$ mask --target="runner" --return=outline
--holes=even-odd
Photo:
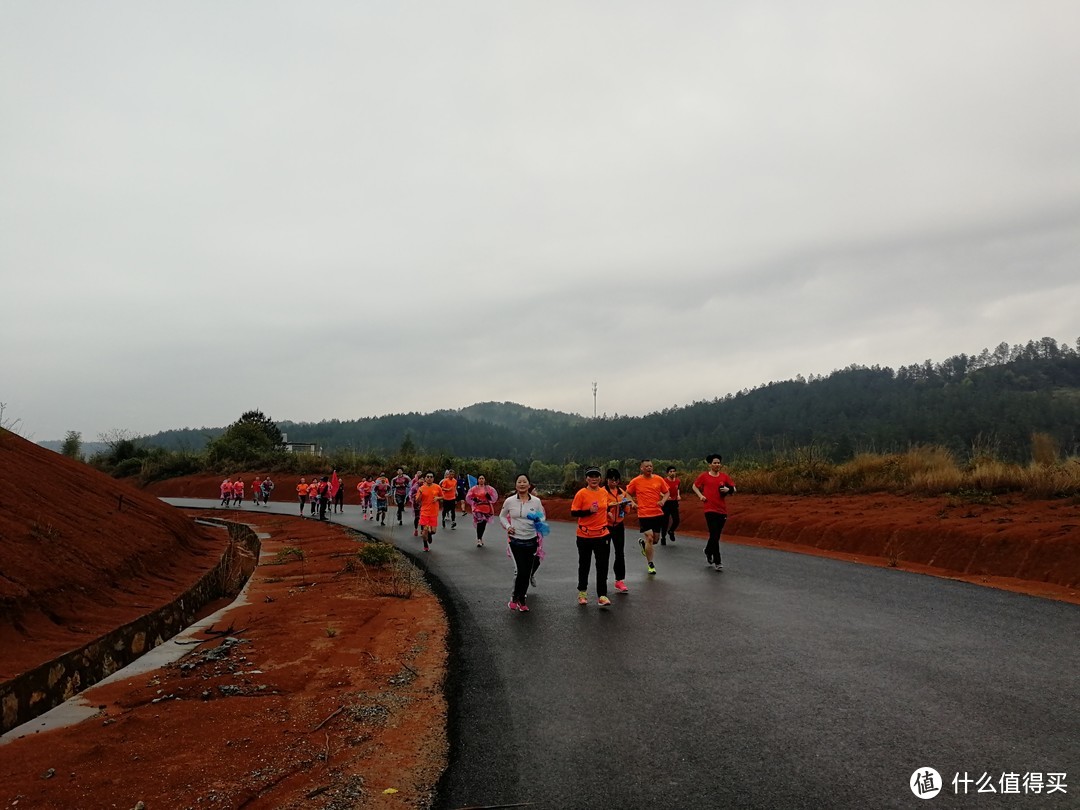
[[[390,482],[384,473],[380,473],[372,487],[372,492],[371,496],[374,502],[375,510],[374,520],[382,526],[385,526],[385,520],[388,509],[388,499],[391,488]]]
[[[705,547],[705,553],[708,565],[712,565],[716,571],[723,571],[720,548],[720,538],[725,526],[728,514],[725,499],[727,495],[735,494],[736,488],[733,480],[722,469],[722,455],[713,453],[707,456],[706,460],[709,464],[709,469],[698,476],[693,485],[693,490],[704,506],[704,515],[709,532],[709,538]]]
[[[344,510],[345,490],[345,485],[343,480],[339,480],[336,487],[333,492],[333,511],[339,513],[343,514]]]
[[[467,475],[463,473],[458,480],[456,492],[456,504],[460,509],[462,515],[466,515],[466,502],[467,494],[470,488]]]
[[[318,519],[322,521],[326,521],[326,513],[330,498],[330,485],[328,476],[324,476],[316,483],[316,499],[312,505],[312,516],[315,512],[316,504],[318,509]]]
[[[242,478],[238,477],[233,484],[233,496],[234,506],[242,506],[245,493],[245,485]]]
[[[609,468],[606,473],[605,487],[610,497],[616,501],[617,505],[608,511],[608,526],[614,558],[613,569],[615,580],[614,586],[617,593],[628,594],[629,590],[625,582],[626,567],[625,562],[625,526],[624,519],[632,501],[621,486],[621,474],[616,468]]]
[[[646,557],[648,574],[655,575],[656,569],[653,560],[653,555],[656,533],[663,528],[663,505],[668,497],[668,486],[664,479],[653,474],[653,465],[651,459],[643,459],[640,466],[641,474],[632,479],[626,487],[626,492],[634,500],[638,513],[639,532],[642,536],[638,541],[642,554]]]
[[[680,523],[680,481],[677,476],[677,472],[675,466],[669,466],[666,471],[666,481],[669,491],[669,496],[663,507],[664,525],[661,531],[660,541],[662,546],[666,546],[669,538],[672,544],[676,543],[675,531]]]
[[[357,486],[357,490],[359,494],[363,517],[364,520],[372,519],[369,514],[370,498],[371,490],[373,486],[369,476],[365,475]]]
[[[617,503],[607,489],[601,487],[601,473],[598,467],[589,467],[585,473],[586,486],[577,492],[571,505],[570,516],[578,520],[576,541],[578,553],[578,605],[586,605],[589,572],[594,556],[596,564],[596,590],[599,607],[608,607],[611,603],[607,595],[607,576],[610,551],[610,535],[608,526],[609,507],[614,507]]]
[[[418,488],[413,501],[419,505],[420,514],[419,525],[424,551],[428,552],[435,533],[443,490],[434,481],[434,474],[431,470],[424,473],[422,484]]]
[[[252,483],[252,500],[254,505],[258,506],[261,498],[261,478],[257,475]]]
[[[268,474],[263,480],[262,485],[262,496],[263,504],[267,505],[275,486],[275,485]]]
[[[408,476],[404,474],[403,469],[399,467],[394,478],[390,481],[396,509],[397,525],[402,526],[403,512],[409,497],[410,492],[411,480]]]
[[[300,511],[300,515],[303,516],[309,495],[309,485],[306,481],[306,478],[302,477],[299,484],[296,487],[299,503]]]
[[[451,521],[451,529],[456,529],[456,510],[457,488],[458,484],[454,470],[448,469],[439,484],[442,489],[442,528],[446,529],[446,523],[448,516]]]
[[[220,506],[227,507],[232,497],[232,483],[231,478],[227,477],[220,483],[220,491],[221,501]]]
[[[414,518],[414,537],[419,535],[420,507],[420,503],[417,497],[418,488],[423,485],[423,474],[421,470],[417,470],[415,475],[412,480],[409,492],[413,504]]]
[[[468,490],[465,497],[466,502],[471,506],[473,518],[477,539],[477,547],[484,547],[483,538],[488,522],[495,518],[494,507],[499,495],[493,486],[487,485],[485,476],[481,475],[477,479],[477,484]]]
[[[542,539],[538,529],[538,523],[547,520],[541,500],[531,493],[531,483],[527,474],[520,474],[515,481],[515,493],[506,499],[499,514],[499,521],[507,531],[508,555],[513,557],[515,564],[515,574],[511,600],[507,603],[508,609],[523,612],[530,611],[526,601],[534,559],[543,555]]]

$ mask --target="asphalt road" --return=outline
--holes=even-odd
[[[439,530],[431,553],[424,553],[410,526],[375,528],[352,505],[337,521],[393,542],[426,569],[451,617],[450,765],[439,787],[437,807],[624,808],[861,808],[925,806],[909,786],[917,769],[936,768],[944,785],[933,803],[975,807],[1080,807],[1080,607],[942,579],[761,548],[724,544],[724,573],[705,567],[702,540],[686,537],[656,552],[657,577],[647,577],[634,530],[627,530],[630,595],[611,594],[614,606],[600,610],[590,582],[590,605],[576,605],[576,553],[572,525],[554,523],[527,615],[507,610],[513,567],[497,524],[489,528],[485,548],[476,548],[471,517],[460,517],[457,531]],[[1041,774],[1043,792],[1024,794],[1025,774]],[[178,505],[213,505],[213,501],[167,500]],[[1019,794],[1011,794],[1008,774],[1017,774]],[[1052,781],[1064,782],[1067,791],[1047,792]]]

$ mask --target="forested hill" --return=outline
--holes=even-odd
[[[587,459],[631,459],[649,456],[666,459],[692,459],[712,450],[734,457],[758,456],[814,443],[838,461],[860,450],[890,452],[921,443],[948,446],[963,457],[975,450],[1014,460],[1026,460],[1032,431],[1052,434],[1066,453],[1080,453],[1080,352],[1048,338],[1013,347],[1004,344],[976,355],[958,355],[940,363],[925,362],[897,369],[853,366],[823,376],[775,382],[727,396],[638,417],[603,417],[595,419],[508,403],[483,402],[461,410],[403,414],[319,423],[278,422],[291,441],[316,442],[330,451],[351,450],[393,455],[407,440],[418,449],[468,458],[503,458],[557,462]],[[147,444],[201,451],[207,438],[221,434],[221,428],[164,432],[147,439]]]

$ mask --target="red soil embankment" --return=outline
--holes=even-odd
[[[189,517],[161,503],[156,497],[5,431],[0,431],[0,681],[4,681],[90,642],[110,630],[134,620],[177,597],[213,567],[224,549],[224,536],[200,529]]]

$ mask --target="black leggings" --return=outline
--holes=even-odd
[[[596,589],[597,597],[606,596],[607,592],[607,576],[610,547],[610,535],[605,535],[601,537],[591,538],[576,537],[579,561],[578,570],[578,591],[587,591],[589,573],[593,556],[596,561]]]
[[[674,537],[675,532],[680,524],[679,500],[669,500],[664,503],[663,508],[665,519],[665,527],[661,533],[661,537],[669,536]]]
[[[441,513],[443,525],[445,526],[445,522],[448,516],[452,522],[456,522],[456,511],[455,513],[456,502],[451,500],[442,500],[442,509]]]
[[[530,577],[533,571],[533,561],[539,544],[534,542],[528,544],[510,543],[509,546],[515,562],[516,568],[512,597],[513,601],[521,603],[525,601],[530,581]]]
[[[709,537],[704,550],[706,557],[716,563],[721,563],[720,540],[728,515],[714,512],[705,512],[704,514],[709,532]]]
[[[625,579],[626,572],[624,546],[625,544],[625,524],[620,522],[613,526],[609,526],[611,544],[614,554],[614,561],[613,565],[614,579],[620,581]]]

